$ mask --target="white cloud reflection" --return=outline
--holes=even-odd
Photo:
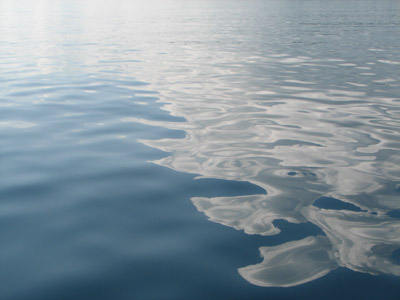
[[[398,193],[395,188],[399,181],[400,146],[398,142],[399,116],[397,52],[381,51],[379,61],[375,54],[378,49],[364,44],[363,56],[341,56],[342,47],[330,43],[329,25],[318,36],[298,31],[292,19],[276,20],[276,12],[252,7],[250,19],[240,5],[228,15],[219,13],[223,5],[189,16],[186,10],[150,10],[160,21],[149,25],[145,32],[153,32],[148,36],[141,36],[139,59],[143,61],[138,67],[141,80],[152,83],[151,88],[159,92],[165,109],[172,115],[184,117],[188,122],[166,122],[124,117],[123,122],[136,122],[185,131],[187,136],[182,139],[141,140],[144,144],[168,152],[168,156],[154,163],[179,171],[197,174],[199,178],[215,178],[250,182],[266,190],[267,194],[215,198],[192,197],[193,204],[212,221],[252,234],[268,236],[281,232],[273,221],[281,219],[294,223],[311,222],[324,232],[325,236],[312,237],[260,249],[265,261],[255,265],[242,268],[238,271],[247,280],[260,286],[293,286],[319,278],[338,266],[372,274],[385,273],[399,275],[399,267],[389,259],[391,252],[400,246],[400,221],[386,216],[387,212],[398,208]],[[313,207],[313,201],[323,196],[335,198],[358,206],[361,212]],[[291,42],[302,41],[299,51]],[[163,21],[167,22],[169,28],[160,26]],[[241,19],[240,25],[233,22]],[[217,24],[208,20],[219,20]],[[179,39],[172,38],[179,33]]]
[[[267,194],[230,197],[192,197],[193,204],[212,221],[252,234],[271,236],[281,231],[273,222],[282,219],[292,223],[312,222],[326,234],[259,249],[264,261],[256,265],[239,268],[240,274],[251,283],[262,286],[292,286],[315,280],[339,266],[371,274],[382,273],[400,275],[400,267],[389,259],[391,252],[400,246],[400,221],[386,216],[387,211],[399,208],[399,198],[395,186],[400,181],[399,106],[398,53],[370,47],[368,37],[358,40],[359,46],[349,39],[346,44],[366,50],[363,58],[343,59],[341,43],[332,42],[331,26],[323,26],[319,35],[300,30],[296,20],[279,12],[279,6],[265,9],[263,1],[243,9],[239,0],[228,14],[222,1],[214,1],[216,6],[211,9],[201,2],[139,1],[122,1],[117,6],[108,1],[85,1],[83,10],[80,2],[68,1],[61,18],[52,18],[55,6],[39,1],[34,15],[24,22],[37,25],[33,27],[21,25],[21,19],[5,14],[12,1],[1,1],[0,22],[9,22],[13,32],[23,32],[29,46],[16,56],[11,52],[2,58],[14,64],[33,55],[39,70],[44,73],[81,71],[84,67],[92,73],[138,75],[141,80],[153,83],[152,88],[160,92],[160,99],[171,115],[184,117],[188,122],[166,122],[124,117],[121,122],[136,122],[186,131],[186,138],[179,139],[143,140],[144,144],[171,153],[155,163],[179,171],[197,174],[201,178],[215,178],[250,182],[266,190]],[[362,212],[316,208],[312,202],[322,196],[333,197],[360,207]],[[70,21],[73,15],[73,30],[63,40],[48,42],[59,35],[53,30]],[[20,121],[1,121],[0,127],[29,128],[37,124]],[[115,18],[94,17],[108,11],[111,4],[116,9]],[[346,32],[333,32],[344,39],[352,38],[350,26],[343,26]],[[4,42],[15,43],[20,35],[11,33],[3,36]],[[95,93],[102,85],[90,87],[85,84],[84,93]],[[87,128],[100,128],[105,123],[84,123]],[[109,63],[116,54],[119,59],[120,69]],[[188,10],[185,6],[200,5],[198,9]],[[297,50],[293,41],[303,42]],[[90,45],[105,45],[100,50]],[[136,88],[121,84],[124,89]],[[132,55],[134,49],[144,50]],[[77,116],[66,112],[65,117]],[[387,31],[392,27],[381,25]],[[126,137],[118,134],[114,139]]]
[[[239,273],[247,280],[252,283],[261,286],[276,286],[287,287],[301,284],[316,279],[325,275],[330,271],[337,267],[336,261],[330,250],[329,240],[321,236],[316,237],[309,237],[299,241],[290,242],[274,247],[260,247],[261,256],[265,259],[262,263],[238,269]]]
[[[174,85],[175,91],[158,89],[167,105],[163,107],[173,115],[186,117],[187,122],[166,122],[132,119],[124,120],[186,131],[186,139],[143,140],[143,144],[163,150],[172,154],[154,163],[180,171],[199,174],[199,178],[206,177],[250,182],[265,189],[267,194],[212,198],[196,197],[191,199],[194,205],[212,221],[241,230],[248,234],[275,235],[281,231],[272,222],[281,219],[294,223],[310,222],[318,226],[327,236],[310,237],[272,247],[263,247],[259,250],[264,259],[261,263],[239,269],[240,274],[251,283],[262,286],[293,286],[319,278],[339,266],[360,272],[375,274],[382,273],[400,275],[400,266],[393,263],[389,258],[393,250],[400,247],[400,222],[387,216],[387,212],[398,207],[398,196],[394,188],[398,179],[399,147],[395,133],[399,126],[393,123],[398,108],[391,95],[380,92],[373,98],[363,84],[350,84],[340,89],[333,85],[325,90],[320,83],[306,80],[295,74],[286,74],[282,83],[250,84],[256,70],[244,65],[241,70],[248,73],[246,79],[238,76],[235,84],[218,75],[221,69],[229,68],[228,64],[214,69],[212,80],[207,76],[201,92],[190,82],[191,78]],[[360,207],[362,211],[323,209],[312,205],[314,200],[322,196],[333,197]],[[300,64],[307,59],[303,57],[277,57],[275,63],[282,64],[283,70],[287,64]],[[322,71],[338,62],[315,62]],[[271,62],[275,58],[271,57],[267,61]]]

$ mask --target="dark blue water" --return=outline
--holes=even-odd
[[[400,299],[400,192],[400,97],[400,3],[395,0],[372,1],[276,0],[225,1],[169,0],[132,1],[0,0],[0,300],[169,299]]]

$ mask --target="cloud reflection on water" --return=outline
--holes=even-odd
[[[324,3],[323,10],[334,8],[335,14],[330,16],[315,6],[313,1],[230,1],[231,9],[227,10],[225,1],[145,1],[119,1],[118,5],[109,1],[65,1],[65,8],[42,1],[28,3],[38,7],[27,19],[5,14],[7,5],[15,5],[14,1],[1,1],[0,22],[9,23],[10,31],[3,31],[0,43],[6,51],[2,54],[2,64],[10,69],[1,80],[7,83],[13,76],[16,84],[23,77],[30,81],[37,70],[46,74],[60,73],[75,76],[79,74],[102,74],[79,77],[77,82],[70,82],[77,90],[64,89],[64,79],[51,78],[51,85],[40,76],[32,86],[43,86],[24,93],[5,91],[16,101],[5,105],[18,105],[19,98],[37,95],[34,105],[51,104],[51,93],[64,100],[64,104],[76,104],[78,94],[80,106],[56,110],[74,126],[74,117],[85,118],[79,111],[92,111],[92,96],[99,94],[96,103],[101,111],[117,96],[135,101],[134,111],[120,112],[127,106],[110,106],[117,114],[109,114],[111,119],[100,122],[87,122],[73,130],[71,136],[83,131],[118,123],[114,118],[124,115],[123,122],[137,122],[186,131],[185,139],[142,140],[146,144],[172,154],[156,163],[180,171],[198,174],[200,178],[217,178],[250,182],[266,190],[267,194],[230,197],[192,198],[194,205],[212,221],[252,234],[268,236],[281,232],[275,220],[285,220],[292,223],[312,222],[326,234],[259,249],[265,261],[239,269],[240,274],[251,283],[263,286],[293,286],[319,278],[339,266],[372,274],[386,273],[400,275],[399,266],[389,259],[391,252],[400,246],[400,221],[386,214],[398,208],[400,145],[398,139],[399,126],[398,35],[396,14],[386,14],[367,1],[347,9],[337,10],[337,3]],[[135,96],[147,93],[136,89],[140,82],[128,80],[133,74],[145,82],[151,82],[171,115],[184,117],[188,122],[173,122],[139,119],[143,115],[151,116],[155,109],[142,112],[146,100]],[[313,202],[322,196],[333,197],[361,208],[359,212],[313,207]],[[11,119],[0,124],[4,128],[21,129],[33,127],[37,123]],[[106,142],[124,137],[119,130],[103,137]],[[59,38],[59,28],[67,28],[68,35]],[[379,26],[371,26],[371,20],[379,20]],[[42,122],[41,111],[34,119]],[[82,138],[79,142],[86,143],[95,141]],[[198,9],[187,9],[196,4]]]
[[[292,223],[312,222],[324,232],[325,236],[312,237],[260,249],[265,260],[257,265],[240,268],[239,273],[250,282],[263,286],[291,286],[301,284],[323,276],[338,266],[372,274],[385,273],[399,275],[399,266],[389,259],[391,252],[399,247],[400,224],[398,219],[389,217],[391,211],[398,209],[398,191],[400,155],[399,133],[398,64],[397,32],[393,26],[397,16],[377,9],[374,1],[337,10],[336,4],[325,3],[320,7],[314,6],[314,2],[258,1],[251,2],[229,1],[229,12],[225,1],[209,2],[151,1],[138,10],[134,1],[125,1],[126,7],[121,6],[115,28],[124,27],[127,38],[122,40],[133,49],[142,49],[133,57],[141,62],[121,68],[120,72],[135,72],[140,79],[151,84],[152,89],[160,92],[160,100],[171,115],[185,118],[186,122],[141,119],[139,116],[122,118],[121,122],[134,122],[186,131],[186,137],[181,139],[141,140],[145,144],[171,154],[155,163],[178,171],[198,174],[199,178],[215,178],[250,182],[265,189],[266,194],[231,197],[191,198],[194,205],[212,221],[252,234],[268,236],[281,232],[274,221],[282,219]],[[322,197],[331,197],[359,207],[359,211],[326,209],[313,206],[313,202]],[[109,38],[119,44],[121,36],[108,31]],[[118,51],[118,56],[131,59],[131,52]],[[324,13],[328,5],[337,14],[333,17]],[[93,36],[103,27],[102,22],[93,27]],[[140,22],[130,23],[134,14]],[[192,5],[196,6],[195,11],[187,8]],[[382,23],[373,25],[371,19]]]
[[[398,208],[398,193],[394,190],[398,180],[399,146],[396,135],[400,126],[395,120],[399,112],[398,103],[391,90],[370,89],[369,85],[313,81],[303,76],[311,67],[322,74],[328,69],[342,68],[343,60],[321,61],[286,55],[266,58],[263,64],[256,67],[243,63],[239,66],[242,72],[247,72],[247,78],[234,77],[232,81],[225,74],[237,66],[215,63],[214,74],[198,78],[205,81],[202,94],[195,85],[190,90],[192,76],[174,85],[175,91],[159,89],[167,110],[173,115],[186,117],[187,122],[162,122],[128,118],[124,120],[184,130],[187,138],[180,139],[142,140],[144,144],[172,154],[154,163],[180,171],[199,174],[199,178],[217,178],[250,182],[267,190],[266,194],[231,197],[191,198],[194,205],[212,221],[244,231],[248,234],[273,235],[281,231],[273,222],[282,219],[292,223],[311,222],[319,227],[327,236],[317,236],[260,249],[264,262],[239,269],[239,273],[251,283],[262,286],[293,286],[313,280],[340,266],[356,271],[377,274],[382,273],[400,275],[400,266],[393,263],[389,258],[393,250],[400,247],[400,221],[387,216],[387,212]],[[311,204],[322,196],[333,197],[360,207],[361,211],[322,209]],[[263,67],[267,70],[272,65],[278,72],[279,80],[270,80],[266,85],[252,82]],[[302,72],[287,73],[288,68]],[[310,61],[312,66],[303,64]]]

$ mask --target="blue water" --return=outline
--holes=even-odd
[[[164,0],[134,1],[0,0],[0,300],[167,299],[400,299],[400,218],[400,97],[400,3],[396,0],[336,0],[230,0]]]

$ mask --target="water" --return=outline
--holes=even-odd
[[[400,233],[399,210],[400,180],[399,125],[400,5],[398,1],[251,0],[215,1],[152,0],[148,1],[22,1],[1,0],[0,5],[0,215],[0,299],[339,299],[397,299],[400,295]]]

